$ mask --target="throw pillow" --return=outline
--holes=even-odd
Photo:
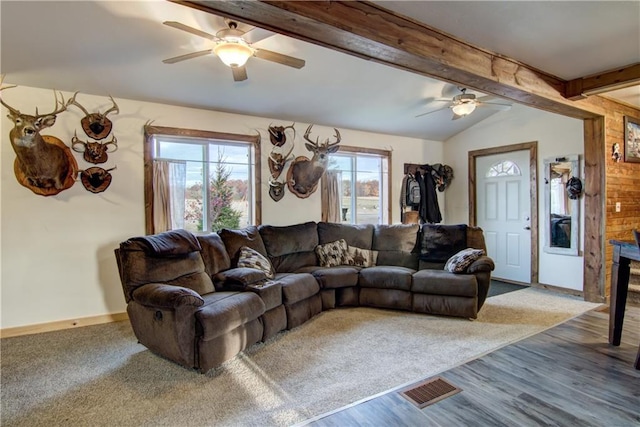
[[[246,246],[241,246],[238,262],[238,267],[254,268],[260,270],[264,272],[266,277],[270,279],[274,278],[275,274],[274,270],[269,260],[257,251]]]
[[[315,251],[319,261],[320,266],[326,267],[330,267],[342,265],[349,265],[348,246],[345,239],[341,239],[336,241],[316,246]]]
[[[375,266],[377,261],[378,251],[359,248],[356,247],[348,246],[348,254],[350,258],[350,265],[361,267],[370,267]]]
[[[447,271],[454,273],[464,273],[469,266],[483,255],[484,255],[484,251],[480,249],[467,248],[460,251],[447,260],[444,269]]]

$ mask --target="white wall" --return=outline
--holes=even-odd
[[[570,154],[581,154],[581,178],[584,183],[584,163],[582,155],[584,151],[583,121],[516,105],[509,111],[501,112],[455,136],[446,141],[444,147],[445,163],[453,167],[456,176],[446,193],[446,201],[447,223],[468,223],[469,214],[468,195],[468,181],[466,177],[468,173],[468,152],[474,150],[534,141],[538,141],[538,208],[539,228],[544,217],[544,159]],[[543,227],[539,231],[539,283],[578,290],[583,290],[583,259],[582,255],[584,235],[584,198],[580,198],[580,256],[568,256],[545,253],[542,248],[546,245]]]
[[[154,120],[154,125],[246,134],[262,133],[262,191],[263,223],[278,225],[292,224],[309,220],[320,221],[320,191],[305,199],[299,199],[288,192],[278,204],[268,196],[268,178],[267,156],[271,146],[266,131],[268,124],[290,124],[286,120],[253,117],[120,99],[116,99],[121,112],[113,117],[113,133],[118,139],[119,148],[102,167],[109,168],[116,166],[111,185],[104,193],[90,194],[78,181],[72,188],[50,197],[37,196],[17,183],[13,171],[14,154],[9,141],[9,132],[13,125],[3,108],[0,124],[1,182],[0,192],[1,246],[1,327],[5,328],[121,312],[126,310],[113,252],[120,242],[130,237],[144,234],[143,173],[143,125],[149,120]],[[341,129],[343,145],[388,149],[392,150],[392,222],[399,222],[398,200],[403,163],[435,163],[443,161],[443,143]],[[37,105],[42,112],[53,107],[53,91],[22,86],[3,92],[3,99],[14,108],[33,114]],[[76,107],[59,115],[55,125],[42,134],[56,136],[69,145],[75,129],[81,139],[86,139],[79,122],[83,115]],[[100,97],[80,94],[77,99],[90,111],[104,111],[112,105],[107,96]],[[297,123],[298,135],[294,155],[308,155],[299,132],[309,124]],[[313,133],[324,138],[333,136],[333,128],[314,126]],[[92,166],[75,154],[80,169]],[[65,100],[71,95],[64,92]]]

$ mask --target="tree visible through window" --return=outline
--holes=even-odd
[[[260,187],[255,174],[259,137],[155,127],[147,127],[145,161],[152,173],[145,172],[145,183],[147,204],[147,233],[155,233],[173,228],[183,228],[196,233],[205,233],[227,228],[239,228],[259,223],[259,193],[254,190]],[[169,173],[165,174],[158,172],[163,163],[183,165],[181,168],[168,168]]]
[[[336,171],[338,176],[340,199],[340,217],[342,223],[359,224],[389,224],[389,174],[390,152],[381,150],[341,147],[339,152],[331,155],[328,170]],[[323,211],[327,209],[324,205]]]

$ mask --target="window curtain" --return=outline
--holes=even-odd
[[[322,221],[328,222],[339,223],[341,222],[340,211],[341,213],[340,192],[339,184],[341,173],[338,171],[329,171],[328,169],[325,173],[321,182],[322,189],[321,190],[323,200],[321,205],[326,207],[322,213]]]
[[[173,229],[184,228],[185,191],[186,179],[186,162],[180,162],[161,160],[155,160],[153,163],[153,216],[154,232],[159,233]]]

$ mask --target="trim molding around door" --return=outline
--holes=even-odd
[[[538,211],[537,154],[537,146],[538,142],[534,141],[484,149],[469,151],[468,155],[469,197],[469,224],[475,227],[477,223],[476,204],[476,158],[489,155],[500,154],[517,151],[528,150],[530,163],[530,186],[529,186],[531,202],[530,208],[531,230],[531,283],[538,283],[538,254],[539,242]]]

